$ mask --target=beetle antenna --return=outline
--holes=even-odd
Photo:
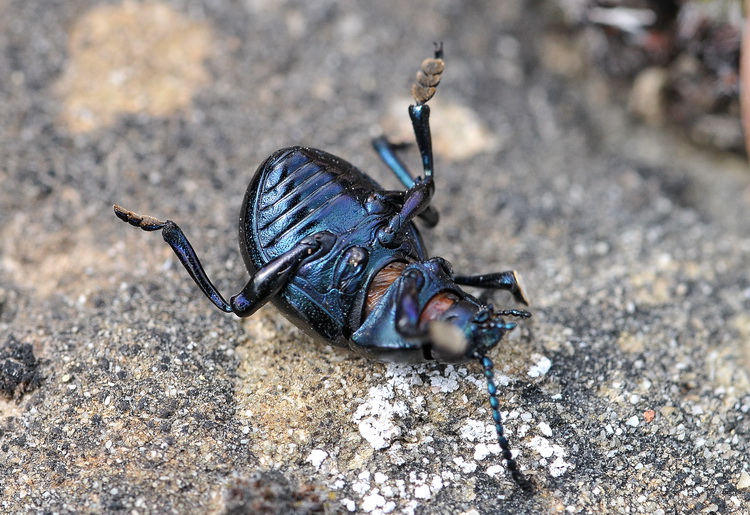
[[[493,314],[498,317],[505,316],[511,316],[519,318],[523,318],[526,319],[531,317],[533,315],[528,311],[524,310],[512,309],[506,309],[504,310],[494,311]]]
[[[521,472],[516,461],[513,457],[508,440],[504,434],[504,428],[502,422],[502,418],[499,409],[499,401],[497,397],[497,388],[494,381],[494,363],[489,357],[479,354],[475,355],[479,360],[484,370],[484,374],[486,379],[493,419],[497,436],[498,443],[501,449],[502,458],[506,460],[506,465],[514,481],[525,491],[533,491],[533,485],[529,479]]]

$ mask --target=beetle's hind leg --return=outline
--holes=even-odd
[[[387,225],[379,231],[378,238],[381,244],[386,247],[396,247],[403,230],[413,218],[425,212],[430,205],[435,189],[433,174],[433,160],[431,135],[429,121],[430,109],[426,102],[430,100],[434,94],[444,68],[443,53],[442,45],[436,44],[434,57],[424,60],[417,75],[417,82],[411,90],[417,104],[409,106],[409,112],[415,136],[422,160],[424,177],[416,179],[406,192],[401,210],[388,221]],[[396,164],[396,168],[392,168],[396,174],[406,184],[401,176],[401,168],[405,172],[405,166]],[[391,165],[388,160],[395,152],[386,152],[384,158],[387,164]]]
[[[371,144],[381,159],[397,177],[407,189],[411,188],[415,182],[414,178],[408,170],[405,164],[399,157],[396,152],[398,149],[383,135],[372,140]],[[428,205],[426,209],[418,215],[428,227],[432,227],[436,226],[439,220],[439,213],[432,205]]]
[[[192,246],[178,225],[170,220],[162,221],[153,217],[140,215],[115,204],[114,209],[115,215],[123,221],[147,231],[161,230],[164,241],[169,244],[194,281],[214,305],[224,312],[233,313],[241,317],[249,316],[287,285],[293,275],[305,261],[316,259],[330,250],[335,242],[335,235],[326,231],[315,233],[302,239],[288,251],[280,255],[262,267],[253,275],[240,293],[234,296],[227,302],[212,283],[205,272]]]
[[[267,263],[254,274],[240,293],[230,298],[232,311],[238,316],[243,317],[252,315],[258,309],[286,286],[303,263],[320,258],[331,250],[336,240],[336,236],[332,232],[322,231],[307,236],[301,240],[290,249]]]

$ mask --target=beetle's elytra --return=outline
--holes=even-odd
[[[405,192],[384,190],[374,180],[344,160],[323,151],[304,147],[291,147],[276,151],[259,167],[246,192],[239,219],[240,250],[251,277],[246,286],[227,302],[207,277],[196,254],[181,229],[174,222],[143,216],[114,205],[115,214],[122,220],[147,231],[159,230],[203,293],[222,311],[244,317],[252,314],[267,301],[273,302],[293,323],[312,336],[378,360],[409,363],[433,360],[452,363],[478,359],[484,369],[499,445],[514,480],[526,490],[532,485],[519,469],[504,435],[493,376],[493,361],[486,355],[516,323],[504,321],[503,316],[529,318],[530,312],[514,309],[498,311],[460,289],[465,286],[508,291],[519,303],[528,304],[514,271],[472,276],[455,275],[447,261],[438,257],[428,259],[424,243],[412,220],[419,216],[427,226],[436,226],[439,214],[430,204],[435,188],[428,104],[439,83],[444,67],[442,45],[436,45],[434,57],[424,60],[412,91],[416,103],[408,108],[422,161],[424,177],[414,179],[385,137],[373,140],[375,150],[406,188]]]

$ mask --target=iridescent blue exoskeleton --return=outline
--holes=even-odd
[[[472,276],[455,275],[447,261],[438,257],[428,259],[424,243],[412,220],[419,216],[429,227],[438,224],[438,213],[430,204],[435,189],[429,120],[430,108],[426,103],[434,94],[444,68],[442,47],[437,44],[434,57],[424,60],[412,92],[416,103],[408,108],[422,160],[424,178],[413,178],[387,139],[380,137],[372,142],[378,154],[404,185],[407,191],[388,191],[348,162],[323,151],[302,147],[284,148],[272,154],[258,169],[247,190],[240,214],[239,232],[241,253],[251,277],[244,289],[227,302],[210,281],[182,230],[173,222],[139,215],[115,205],[117,217],[146,231],[162,230],[163,237],[203,292],[220,309],[245,318],[270,300],[298,327],[318,339],[382,361],[412,363],[430,360],[451,363],[479,360],[484,369],[499,446],[515,481],[526,489],[531,485],[520,471],[504,436],[489,351],[517,324],[504,321],[503,316],[530,317],[527,311],[512,309],[498,311],[462,290],[461,286],[508,290],[519,303],[528,304],[514,271]]]

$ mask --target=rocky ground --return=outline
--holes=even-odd
[[[741,513],[750,511],[750,314],[750,178],[745,160],[694,146],[669,130],[646,128],[628,118],[621,97],[595,72],[572,78],[587,68],[561,37],[545,30],[546,4],[519,2],[215,2],[208,0],[134,2],[0,0],[0,353],[0,509],[4,512],[255,513],[259,512],[466,513]],[[368,140],[380,130],[408,139],[408,89],[420,61],[431,54],[433,41],[445,42],[447,68],[433,108],[439,227],[423,231],[432,251],[466,274],[517,268],[523,275],[534,315],[492,354],[497,366],[503,415],[519,462],[537,488],[529,495],[513,484],[498,457],[482,375],[476,365],[385,366],[311,341],[269,307],[243,321],[218,312],[203,298],[157,234],[144,234],[117,221],[112,203],[181,223],[217,285],[228,296],[248,279],[236,243],[236,219],[245,188],[259,162],[276,149],[296,143],[323,148],[352,162],[392,189],[398,184],[369,148]],[[514,307],[507,295],[496,295],[496,305]]]

